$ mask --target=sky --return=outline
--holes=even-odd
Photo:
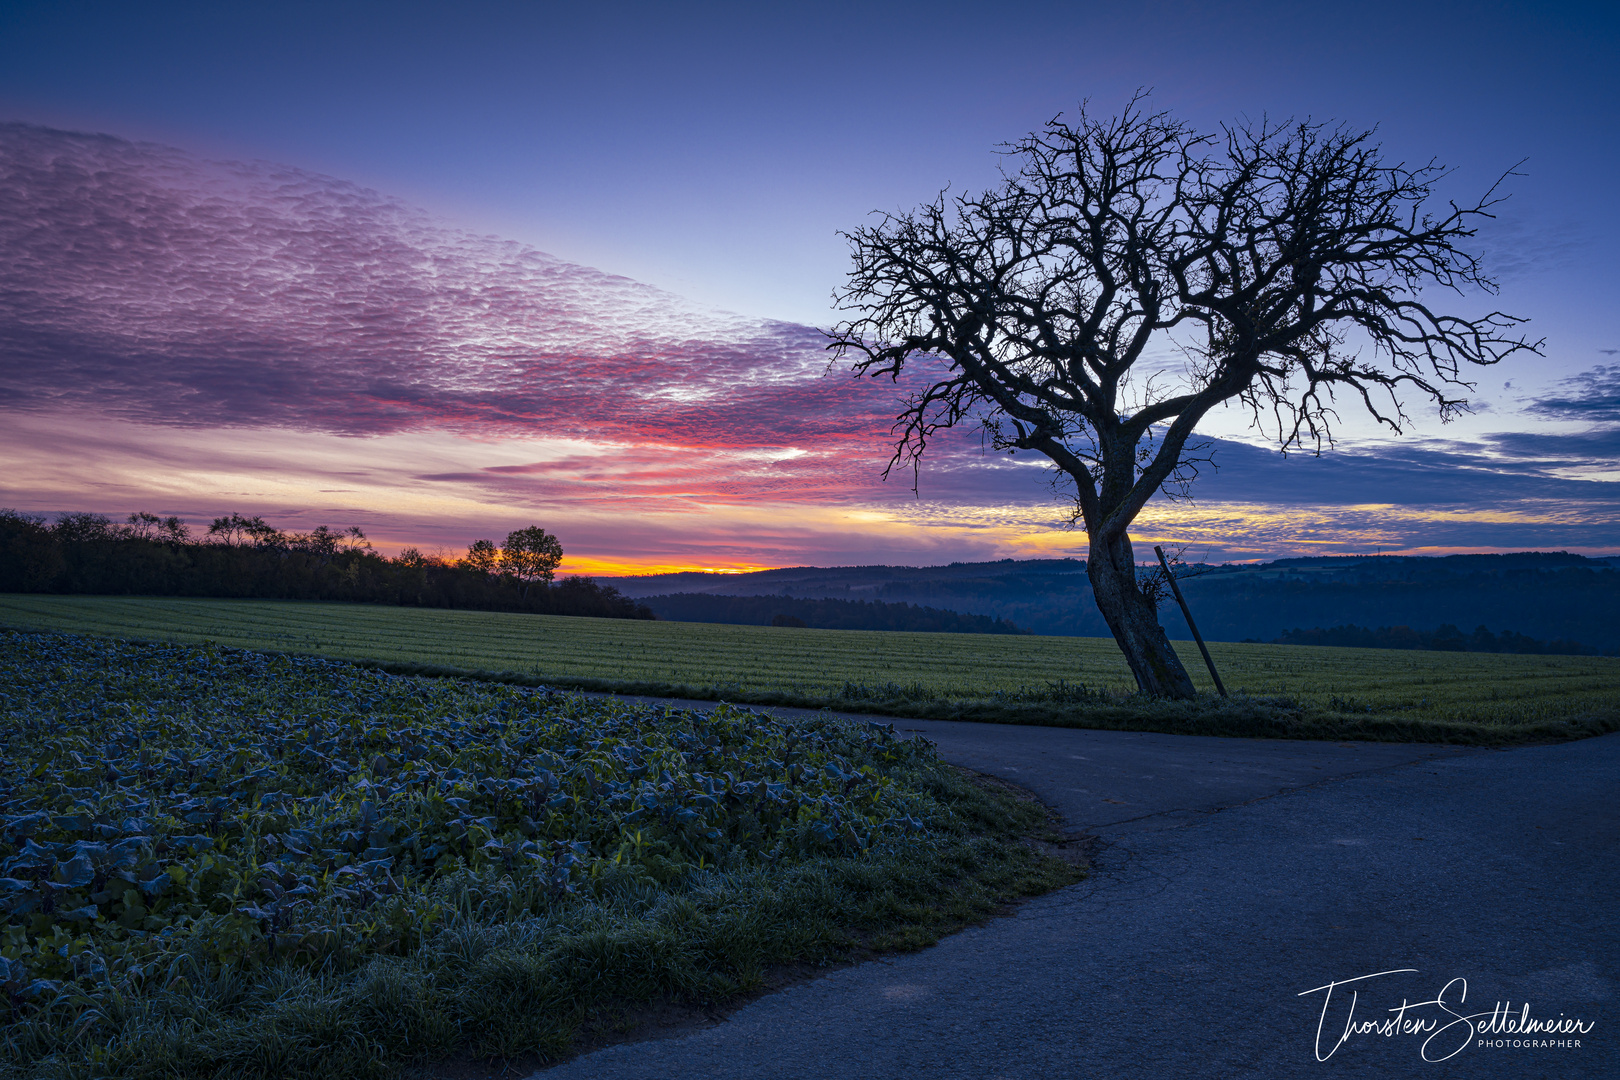
[[[95,4],[57,1],[0,5],[0,505],[31,513],[257,514],[290,529],[359,524],[381,549],[461,550],[472,540],[539,523],[563,539],[566,572],[600,573],[1085,555],[1064,501],[1037,463],[985,455],[971,431],[941,442],[918,476],[883,476],[899,388],[829,369],[822,336],[851,259],[841,232],[933,198],[995,184],[999,146],[1088,101],[1093,112],[1115,113],[1137,90],[1202,130],[1243,117],[1308,117],[1376,129],[1388,159],[1449,165],[1444,193],[1475,197],[1508,171],[1509,199],[1477,239],[1502,310],[1525,317],[1545,352],[1478,372],[1470,414],[1448,425],[1420,407],[1399,439],[1346,412],[1337,446],[1320,456],[1276,453],[1235,409],[1208,419],[1215,461],[1188,502],[1151,502],[1132,535],[1217,561],[1313,554],[1522,550],[1620,552],[1620,328],[1617,324],[1617,13],[1613,4],[1374,3],[910,4]]]

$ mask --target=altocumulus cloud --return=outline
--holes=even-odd
[[[125,419],[159,425],[272,427],[371,436],[430,428],[487,436],[536,436],[735,447],[838,445],[887,429],[887,417],[846,380],[824,378],[823,339],[809,327],[704,312],[654,288],[552,258],[523,245],[446,229],[412,208],[340,180],[269,164],[209,163],[161,146],[11,124],[0,128],[0,349],[0,390],[9,409],[94,408]]]

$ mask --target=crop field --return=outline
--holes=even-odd
[[[1552,738],[1620,727],[1620,659],[1454,653],[1215,643],[1210,648],[1235,701],[1194,714],[1128,700],[1134,683],[1114,643],[1108,639],[851,631],[597,619],[338,604],[146,598],[0,595],[0,624],[129,637],[199,642],[381,662],[397,667],[509,673],[532,681],[580,688],[923,716],[1337,738]],[[1177,643],[1193,679],[1208,692],[1213,686],[1192,643]]]
[[[488,682],[398,676],[331,661],[220,648],[6,631],[0,638],[0,1077],[383,1077],[444,1054],[567,1056],[586,1027],[650,999],[721,1001],[759,985],[768,964],[835,960],[874,949],[918,947],[1014,898],[1076,881],[1075,870],[1017,841],[1048,830],[1040,809],[980,790],[937,760],[929,743],[899,740],[890,727],[825,718],[794,725],[728,705],[697,713]]]

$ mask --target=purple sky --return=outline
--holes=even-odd
[[[1214,418],[1221,468],[1192,507],[1151,506],[1136,534],[1228,558],[1352,550],[1620,549],[1620,327],[1616,327],[1616,26],[1613,4],[848,5],[764,12],[762,6],[296,5],[12,4],[0,15],[0,503],[35,512],[261,513],[288,526],[359,523],[383,543],[454,547],[536,521],[561,534],[576,569],[898,561],[1084,552],[1036,469],[978,457],[969,439],[948,448],[913,498],[907,481],[880,481],[893,390],[824,376],[818,334],[849,259],[839,236],[867,214],[994,182],[995,148],[1083,99],[1112,112],[1138,87],[1195,125],[1266,113],[1376,124],[1389,157],[1450,163],[1458,197],[1476,194],[1524,158],[1510,201],[1479,242],[1503,287],[1497,303],[1547,339],[1547,358],[1482,372],[1473,415],[1444,428],[1429,415],[1396,443],[1351,420],[1340,453],[1318,460],[1264,451],[1236,414]]]

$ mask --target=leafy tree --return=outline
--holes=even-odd
[[[85,543],[117,539],[118,534],[110,519],[103,515],[90,513],[67,513],[60,515],[52,531],[54,536],[60,543]]]
[[[532,526],[509,533],[501,549],[500,565],[503,572],[522,582],[525,596],[529,585],[536,581],[550,583],[563,556],[563,550],[558,539],[539,526]]]
[[[393,561],[400,565],[416,569],[443,569],[457,566],[459,562],[446,557],[442,549],[433,553],[423,552],[419,547],[411,546],[403,549]],[[465,568],[464,562],[459,565]]]
[[[413,546],[402,549],[394,561],[402,566],[415,569],[425,568],[431,564],[429,558],[418,548]]]
[[[229,546],[249,546],[266,549],[275,549],[287,547],[290,539],[284,533],[265,522],[261,515],[248,518],[234,512],[228,516],[214,519],[206,534],[216,542]]]
[[[479,539],[469,546],[467,556],[457,564],[462,567],[486,575],[492,576],[496,573],[498,565],[498,550],[492,541],[485,539]]]
[[[329,560],[337,555],[339,546],[338,541],[341,534],[322,524],[307,534],[295,534],[288,543],[292,549],[306,552],[324,560]]]
[[[1496,312],[1470,316],[1436,311],[1427,289],[1496,291],[1464,243],[1500,200],[1495,185],[1478,200],[1430,209],[1441,167],[1385,163],[1371,133],[1313,123],[1234,124],[1211,136],[1144,107],[1140,95],[1117,118],[1095,119],[1083,109],[1073,126],[1059,117],[1010,146],[1002,185],[988,192],[936,201],[847,233],[855,265],[835,298],[851,317],[833,330],[831,348],[859,374],[892,378],[926,372],[897,419],[896,464],[916,465],[939,430],[977,421],[995,450],[1044,454],[1089,535],[1088,571],[1097,605],[1145,693],[1190,698],[1195,690],[1158,620],[1153,588],[1144,589],[1127,529],[1155,492],[1184,497],[1206,455],[1191,436],[1216,406],[1238,403],[1285,449],[1329,443],[1339,394],[1397,433],[1407,424],[1401,396],[1427,398],[1446,420],[1465,409],[1465,365],[1486,365],[1540,346],[1511,334],[1519,319]]]
[[[130,514],[122,531],[127,536],[131,538],[174,544],[184,544],[190,541],[190,531],[188,526],[176,516],[161,518],[148,512],[136,512]]]
[[[288,545],[291,549],[307,552],[328,561],[345,552],[370,550],[371,546],[363,531],[357,526],[351,526],[347,529],[339,531],[323,525],[306,534],[297,534],[290,538]]]
[[[65,567],[57,538],[41,517],[22,513],[10,508],[0,508],[0,592],[42,591],[58,578]]]
[[[499,570],[498,548],[487,539],[472,546],[471,554],[481,569],[409,548],[393,561],[375,554],[361,529],[318,528],[307,534],[285,534],[259,519],[232,515],[217,519],[208,539],[188,540],[182,523],[148,514],[132,514],[130,523],[116,526],[101,514],[67,514],[54,527],[37,517],[0,508],[0,591],[241,597],[362,602],[616,618],[653,619],[653,612],[610,587],[573,576],[551,587],[532,591],[525,580]],[[539,572],[554,568],[555,539],[538,530]]]

